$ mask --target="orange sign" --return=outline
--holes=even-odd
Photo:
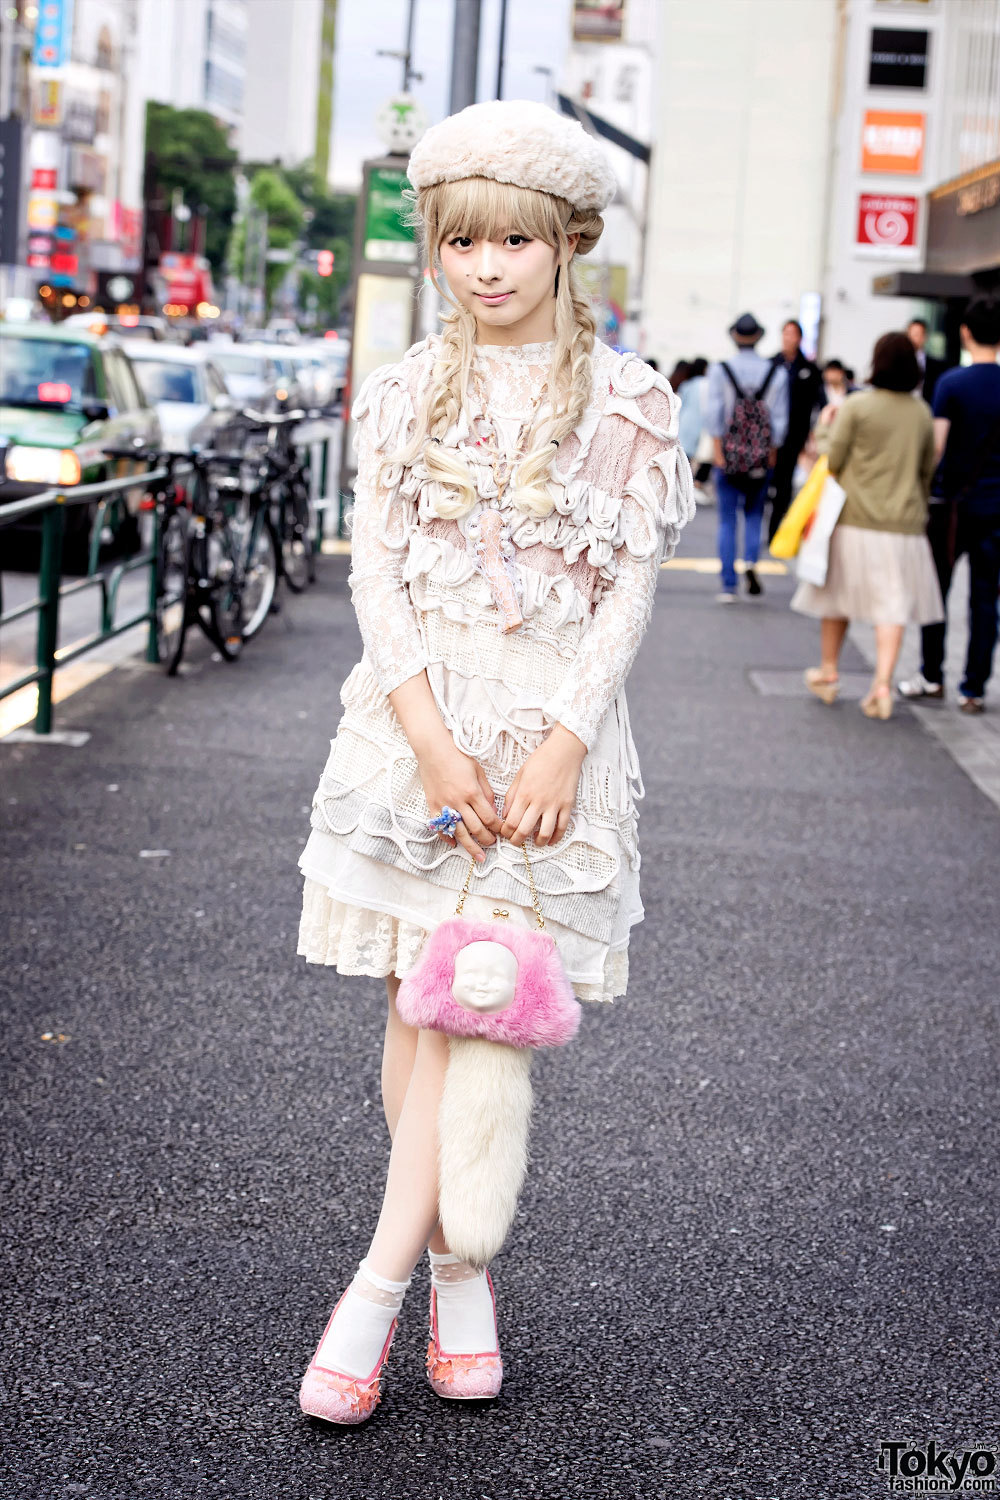
[[[925,115],[920,112],[908,112],[867,110],[863,119],[861,171],[911,175],[918,175],[922,172],[925,135]]]

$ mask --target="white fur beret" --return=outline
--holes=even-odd
[[[613,197],[616,181],[604,153],[580,124],[535,101],[505,100],[473,104],[428,129],[411,152],[408,168],[409,180],[417,189],[472,177],[483,177],[548,193],[565,199],[578,211],[601,213]]]

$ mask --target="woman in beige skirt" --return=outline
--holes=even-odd
[[[847,492],[841,516],[831,538],[827,580],[823,587],[801,582],[792,600],[792,609],[821,619],[821,666],[806,670],[805,683],[824,703],[833,704],[838,693],[840,652],[851,620],[875,625],[876,662],[872,686],[860,705],[867,716],[886,720],[892,715],[892,679],[907,623],[928,624],[944,619],[943,605],[926,531],[929,492],[934,469],[933,423],[929,407],[911,394],[922,378],[914,349],[905,333],[886,333],[874,345],[870,389],[847,396],[837,415],[829,435],[829,470]]]

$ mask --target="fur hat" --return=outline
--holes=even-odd
[[[567,200],[577,212],[601,214],[615,193],[615,178],[602,150],[577,121],[569,119],[545,105],[533,101],[509,100],[473,104],[426,130],[409,157],[408,176],[415,189],[477,176],[541,191]]]

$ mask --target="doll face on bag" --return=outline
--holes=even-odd
[[[505,945],[489,941],[477,941],[466,944],[455,957],[452,996],[463,1008],[484,1013],[494,1013],[506,1009],[514,999],[518,968],[518,963],[513,953]]]

